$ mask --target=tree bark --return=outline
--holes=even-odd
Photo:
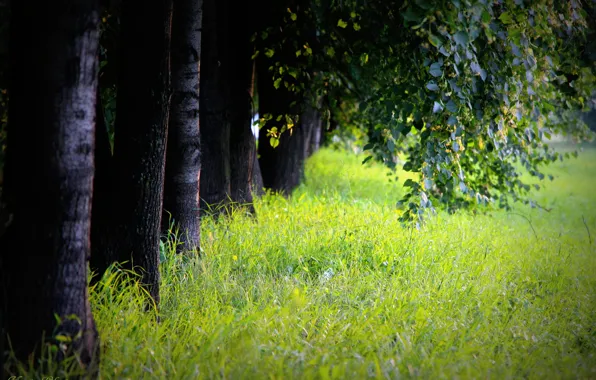
[[[199,80],[201,41],[202,0],[174,0],[174,9],[172,31],[172,51],[171,60],[173,92],[168,136],[164,198],[164,213],[162,217],[162,231],[168,233],[170,219],[174,222],[174,228],[178,230],[178,237],[181,244],[177,246],[177,251],[199,252],[200,237],[199,218],[199,190],[200,168],[199,98]]]
[[[256,141],[251,129],[252,119],[252,112],[253,62],[251,58],[253,50],[253,45],[250,40],[251,34],[251,7],[249,2],[239,2],[234,12],[228,12],[232,20],[229,24],[231,28],[230,35],[234,32],[234,37],[227,45],[230,55],[230,63],[228,67],[230,77],[231,117],[230,151],[231,199],[235,206],[245,207],[250,213],[254,213],[252,193],[252,179],[255,168]]]
[[[201,155],[202,160],[200,190],[200,204],[201,214],[210,213],[219,214],[228,206],[231,189],[230,164],[230,121],[229,70],[228,65],[233,64],[229,59],[227,43],[228,43],[229,20],[226,13],[234,11],[228,5],[226,0],[204,0],[203,5],[204,20],[201,47],[202,54],[201,65],[200,97]]]
[[[162,209],[166,144],[171,89],[169,72],[170,42],[170,33],[172,6],[172,0],[161,0],[149,5],[143,0],[129,0],[122,3],[120,63],[116,109],[117,113],[111,181],[111,209],[112,233],[99,237],[107,240],[106,254],[110,260],[126,263],[125,267],[140,272],[142,282],[155,302],[159,304],[159,245]]]
[[[57,359],[77,355],[89,374],[96,375],[99,356],[98,336],[89,303],[87,284],[87,262],[90,251],[90,230],[94,167],[94,140],[99,10],[97,0],[83,0],[75,2],[60,0],[50,2],[38,0],[33,2],[11,1],[11,75],[7,155],[3,201],[8,219],[4,226],[8,228],[0,237],[0,265],[2,288],[0,292],[3,319],[3,340],[7,336],[18,360],[27,360],[30,354],[39,355],[44,333],[46,341],[57,344],[56,336],[61,335],[72,339],[65,350],[59,349]],[[4,370],[12,371],[9,364]]]

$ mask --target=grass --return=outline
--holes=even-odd
[[[120,278],[114,272],[90,295],[102,341],[102,377],[138,379],[168,378],[283,379],[301,378],[340,379],[380,378],[589,379],[596,376],[596,149],[589,149],[579,158],[559,163],[549,171],[557,178],[536,196],[551,212],[519,206],[514,213],[494,212],[484,216],[461,213],[450,216],[440,213],[420,231],[401,228],[394,205],[401,195],[401,186],[388,182],[385,170],[378,165],[361,166],[362,157],[326,150],[320,151],[307,164],[307,181],[289,200],[269,195],[256,202],[256,220],[239,214],[224,222],[204,221],[202,228],[203,259],[184,262],[170,253],[163,264],[161,323],[154,323],[152,315],[144,312],[139,289],[135,286],[115,287]]]

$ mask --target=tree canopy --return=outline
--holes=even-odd
[[[509,208],[512,201],[532,202],[527,196],[531,186],[520,179],[523,170],[542,180],[544,165],[563,157],[548,147],[548,139],[555,134],[571,135],[577,140],[591,139],[590,131],[573,110],[588,109],[594,94],[594,45],[587,45],[594,21],[594,1],[449,1],[337,1],[316,0],[286,8],[278,23],[254,37],[261,42],[256,54],[268,56],[275,85],[299,92],[305,90],[305,81],[315,82],[320,92],[340,94],[332,97],[350,103],[354,110],[350,115],[369,137],[364,149],[393,169],[398,166],[397,155],[404,156],[403,170],[418,173],[418,180],[409,179],[404,184],[411,189],[401,201],[405,207],[403,221],[422,218],[426,210],[441,204],[450,210],[482,204]],[[286,115],[285,127],[270,130],[273,146],[279,133],[292,127],[295,121]],[[263,115],[264,121],[276,115]],[[332,101],[329,106],[338,107],[337,102]]]

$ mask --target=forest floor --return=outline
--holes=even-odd
[[[141,292],[133,285],[117,290],[115,273],[91,292],[92,303],[102,341],[102,378],[149,378],[188,379],[203,378],[250,379],[335,378],[339,379],[382,378],[473,378],[496,379],[521,378],[596,378],[596,149],[590,147],[578,157],[559,162],[548,170],[556,179],[543,181],[546,187],[535,196],[551,212],[517,205],[514,212],[494,211],[485,214],[464,212],[450,215],[440,212],[420,230],[402,228],[395,205],[403,191],[397,182],[388,182],[385,169],[376,164],[360,165],[363,157],[326,149],[319,152],[308,161],[306,182],[289,200],[269,195],[256,202],[257,219],[238,214],[222,222],[202,221],[202,259],[185,263],[169,251],[162,266],[161,324],[154,323],[151,315],[143,312]]]

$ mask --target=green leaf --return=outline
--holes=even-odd
[[[442,46],[443,44],[443,42],[441,38],[433,34],[429,34],[429,36],[428,38],[430,43],[434,46],[438,48]]]
[[[56,335],[54,338],[59,342],[67,343],[72,341],[73,340],[69,337],[64,335]]]
[[[485,10],[482,13],[481,18],[483,23],[488,24],[489,24],[491,20],[491,16],[489,12]]]
[[[364,164],[371,160],[373,157],[374,156],[367,156],[362,162],[362,164]]]
[[[271,138],[270,139],[270,143],[273,148],[276,148],[279,144],[279,139],[277,139],[273,137]]]
[[[555,109],[555,107],[549,103],[545,101],[542,104],[543,108],[548,112],[554,111]]]
[[[387,142],[387,146],[390,152],[393,153],[394,153],[395,149],[395,142],[394,144],[393,140],[388,140]]]
[[[521,33],[522,33],[520,29],[518,28],[509,28],[508,31],[508,35],[510,39],[514,41],[517,45],[520,45]]]
[[[440,77],[443,73],[441,67],[442,66],[438,63],[433,63],[430,67],[430,74],[435,77]]]
[[[337,25],[338,26],[342,28],[346,28],[348,24],[348,23],[344,21],[341,19],[339,19]]]
[[[432,82],[427,83],[426,88],[431,91],[439,91],[439,88],[437,84],[431,81]]]
[[[368,63],[368,61],[369,57],[367,53],[363,53],[360,57],[361,66],[362,65],[366,65],[364,64]]]
[[[509,24],[513,23],[513,19],[510,13],[508,12],[504,12],[499,16],[499,20],[503,23],[505,24]]]
[[[455,102],[451,99],[450,99],[446,105],[445,104],[446,109],[452,113],[456,113],[458,109],[458,108]]]
[[[266,48],[265,55],[270,58],[275,54],[275,51],[272,49],[268,48],[267,50]]]
[[[274,86],[277,90],[279,87],[282,79],[281,78],[277,78],[274,82]]]
[[[453,37],[456,43],[462,46],[463,46],[467,45],[469,41],[469,37],[467,33],[464,31],[458,31]]]
[[[418,184],[414,181],[412,179],[408,179],[404,182],[403,186],[406,187],[411,187],[413,188],[418,186]]]

